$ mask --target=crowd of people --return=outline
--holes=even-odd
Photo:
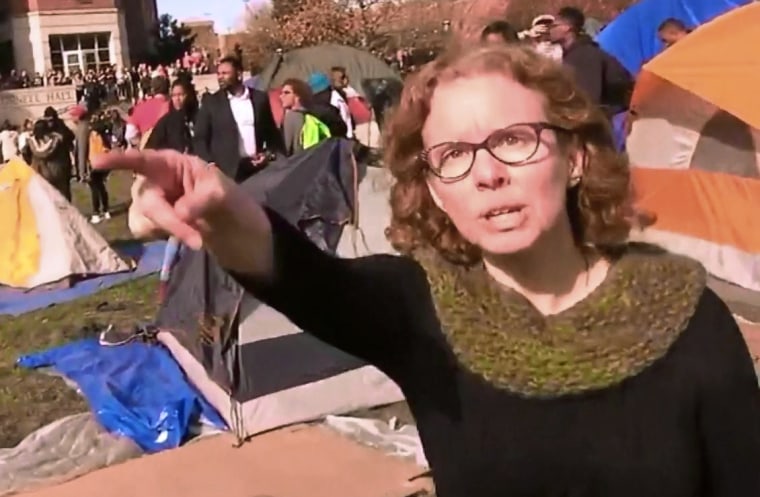
[[[198,155],[217,164],[238,182],[252,175],[278,154],[291,155],[331,137],[353,138],[355,105],[366,105],[351,86],[345,68],[333,67],[329,73],[313,73],[306,79],[289,78],[281,87],[279,97],[284,116],[276,125],[266,94],[244,85],[241,53],[219,59],[215,66],[221,91],[216,95],[204,95],[200,100],[192,81],[193,75],[211,71],[211,56],[204,50],[194,48],[170,66],[141,64],[122,70],[113,66],[68,76],[54,70],[43,77],[22,72],[11,74],[3,83],[20,88],[42,84],[75,84],[79,106],[72,114],[75,134],[64,128],[54,109],[46,109],[44,118],[36,123],[28,120],[21,125],[5,122],[0,130],[1,154],[7,158],[19,153],[42,172],[69,199],[70,189],[64,177],[89,184],[93,193],[91,221],[97,223],[110,217],[105,178],[90,173],[91,155],[105,149],[147,148],[160,149],[168,148]],[[527,45],[550,59],[561,62],[574,70],[578,85],[609,117],[627,108],[633,79],[621,65],[597,46],[584,31],[585,15],[578,9],[566,6],[555,14],[536,17],[528,29],[520,32],[506,21],[498,19],[483,28],[481,35],[482,42]],[[256,139],[239,151],[216,144],[226,141],[226,134],[237,132],[245,135],[249,120]],[[410,74],[417,70],[410,50],[399,50],[387,56],[387,62]],[[682,23],[670,18],[660,29],[665,44],[673,43],[687,31]],[[102,106],[125,100],[134,103],[126,117],[116,110],[103,114]],[[228,116],[223,107],[231,107],[234,122],[224,122],[219,116]],[[237,100],[251,102],[251,108],[245,109]]]
[[[0,89],[21,89],[45,86],[74,85],[76,94],[77,106],[69,112],[74,130],[65,125],[54,108],[48,106],[42,118],[35,121],[27,118],[23,123],[12,123],[6,119],[0,126],[0,160],[5,161],[18,155],[25,160],[67,198],[71,200],[71,181],[86,183],[90,187],[92,198],[91,222],[97,223],[110,219],[108,192],[106,186],[106,175],[92,170],[90,166],[92,157],[106,150],[128,148],[131,144],[126,140],[127,121],[117,108],[105,112],[101,109],[121,103],[134,105],[152,98],[154,81],[171,79],[185,82],[186,87],[191,88],[194,75],[211,73],[211,59],[206,50],[194,47],[172,65],[159,64],[152,66],[145,63],[123,69],[112,65],[66,74],[60,70],[51,70],[43,75],[20,70],[0,77]]]
[[[91,193],[92,207],[90,221],[95,224],[111,218],[109,200],[106,184],[107,173],[92,170],[91,166],[93,158],[107,150],[126,148],[125,134],[126,122],[117,110],[88,113],[85,107],[78,107],[69,112],[73,123],[73,131],[60,117],[54,108],[48,107],[44,112],[43,118],[36,121],[27,120],[21,130],[5,121],[0,132],[0,140],[3,158],[21,157],[68,200],[72,200],[71,181],[88,184]]]
[[[101,102],[114,103],[121,101],[137,101],[149,95],[150,79],[160,75],[169,78],[186,78],[191,80],[194,75],[212,73],[213,63],[211,55],[204,49],[194,47],[172,64],[159,64],[151,65],[144,63],[131,67],[121,67],[109,64],[90,68],[83,71],[78,69],[68,72],[61,69],[51,69],[45,73],[31,73],[26,70],[12,70],[8,75],[0,75],[0,89],[21,89],[50,86],[75,86],[79,103],[89,102],[93,106],[98,106]]]
[[[36,123],[29,120],[20,125],[5,121],[0,129],[0,153],[7,158],[20,152],[29,162],[37,165],[60,162],[69,172],[60,174],[93,185],[93,223],[109,218],[107,194],[99,177],[92,179],[89,168],[90,152],[100,150],[100,142],[107,148],[170,148],[199,155],[220,164],[238,181],[248,177],[268,162],[268,157],[279,154],[291,155],[333,136],[352,138],[358,93],[351,87],[345,67],[333,67],[330,73],[313,73],[305,80],[290,78],[280,88],[280,102],[284,115],[279,125],[274,122],[269,104],[258,91],[243,84],[241,53],[218,59],[214,66],[221,90],[218,94],[248,99],[252,94],[261,100],[261,106],[254,102],[256,143],[247,147],[242,160],[228,150],[215,150],[215,137],[231,132],[230,124],[219,122],[219,96],[202,95],[203,106],[192,82],[194,75],[211,71],[211,55],[202,49],[194,48],[169,66],[143,64],[123,69],[113,66],[65,75],[60,71],[31,76],[24,71],[14,72],[0,81],[5,88],[22,88],[40,85],[75,84],[79,108],[72,115],[77,131],[75,137],[61,127],[62,123],[53,108],[46,109],[44,118]],[[518,31],[507,21],[497,20],[485,26],[480,36],[483,42],[528,45],[543,55],[568,66],[575,72],[578,85],[609,117],[627,108],[634,80],[617,61],[600,49],[584,31],[585,16],[580,9],[565,7],[555,15],[539,15],[525,31]],[[408,74],[418,70],[412,49],[389,52],[385,61]],[[674,43],[689,31],[679,20],[669,19],[659,29],[665,45]],[[128,117],[116,110],[103,114],[102,106],[122,101],[132,102]],[[234,99],[221,104],[232,107],[239,132],[246,118],[238,110]],[[69,198],[70,189],[52,175],[47,176]],[[62,160],[58,149],[66,150],[72,161]]]

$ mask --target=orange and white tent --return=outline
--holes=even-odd
[[[17,288],[28,289],[64,282],[70,277],[108,274],[127,271],[133,268],[116,253],[88,221],[58,191],[20,159],[16,158],[0,167],[0,267],[0,285]]]
[[[632,166],[633,179],[641,207],[657,215],[657,224],[641,233],[635,233],[633,238],[658,244],[701,261],[713,275],[746,288],[760,291],[760,106],[756,101],[760,86],[760,58],[753,47],[760,47],[760,3],[754,3],[731,11],[704,25],[645,65],[637,83],[632,104],[638,114],[626,144]]]

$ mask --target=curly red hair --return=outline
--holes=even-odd
[[[608,119],[576,85],[571,74],[559,64],[539,54],[531,48],[517,45],[489,45],[471,49],[459,48],[448,52],[426,66],[406,83],[399,104],[388,121],[386,129],[385,161],[395,179],[391,192],[392,220],[385,233],[393,246],[402,253],[408,254],[420,247],[431,247],[452,263],[470,265],[481,259],[480,249],[464,239],[448,217],[433,201],[427,185],[429,169],[418,156],[423,149],[422,129],[430,110],[430,100],[439,83],[486,73],[499,73],[507,75],[526,87],[540,92],[546,98],[546,114],[548,122],[570,131],[569,146],[582,148],[586,158],[580,183],[568,191],[567,209],[575,239],[579,246],[593,246],[601,249],[619,247],[626,242],[633,227],[641,227],[652,222],[651,217],[634,209],[629,167],[626,157],[616,151]]]

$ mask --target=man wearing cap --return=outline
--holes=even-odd
[[[274,119],[268,93],[246,87],[243,83],[243,68],[240,60],[232,55],[219,60],[217,68],[219,91],[204,97],[194,125],[194,149],[196,154],[207,162],[214,163],[227,175],[240,183],[265,166],[274,154],[283,153],[284,147],[281,134]]]
[[[549,32],[551,27],[554,23],[556,19],[551,15],[546,14],[538,16],[532,21],[530,29],[520,33],[521,39],[530,40],[533,44],[534,48],[540,53],[553,60],[561,62],[563,57],[563,51],[561,46],[551,41]]]
[[[170,107],[168,97],[170,89],[170,84],[168,78],[161,76],[153,77],[150,84],[150,90],[151,96],[147,99],[135,105],[132,115],[128,118],[126,135],[130,137],[133,145],[146,142],[153,128],[162,116],[168,112]]]

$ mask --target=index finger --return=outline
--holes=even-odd
[[[92,167],[97,170],[128,170],[138,174],[145,175],[145,172],[149,170],[148,164],[153,154],[148,151],[129,150],[122,153],[109,152],[101,154],[95,157],[92,162]]]

